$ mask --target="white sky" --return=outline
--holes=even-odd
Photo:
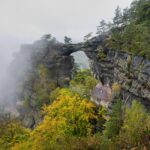
[[[0,0],[0,63],[4,63],[3,59],[7,62],[10,58],[13,52],[19,49],[20,44],[25,43],[31,43],[35,40],[40,38],[43,34],[50,33],[54,36],[60,41],[63,41],[63,37],[66,35],[71,37],[74,42],[82,41],[84,35],[90,32],[96,32],[96,27],[101,19],[111,20],[114,14],[114,11],[118,4],[122,8],[128,7],[132,0]]]
[[[5,70],[12,59],[12,54],[19,50],[20,45],[26,43],[31,43],[35,40],[39,39],[43,35],[49,33],[56,37],[59,41],[63,41],[63,37],[66,35],[71,37],[74,42],[82,41],[83,37],[90,32],[96,32],[96,27],[101,19],[106,19],[104,20],[110,21],[113,17],[115,8],[119,5],[122,8],[128,7],[132,0],[0,0],[0,89],[3,88],[2,82],[4,82],[6,74]]]
[[[62,40],[65,35],[71,36],[74,41],[78,41],[82,39],[84,35],[90,32],[95,32],[97,26],[99,22],[102,18],[106,20],[111,20],[113,16],[115,8],[116,8],[118,4],[121,8],[124,8],[130,4],[132,0],[0,0],[0,32],[1,38],[7,38],[14,39],[18,38],[22,41],[31,41],[38,38],[42,35],[46,33],[52,33],[58,40]]]

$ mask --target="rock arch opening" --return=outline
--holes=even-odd
[[[74,52],[70,55],[73,56],[74,60],[74,63],[77,64],[80,69],[90,69],[90,64],[89,59],[85,53],[84,51],[76,51],[78,52]]]

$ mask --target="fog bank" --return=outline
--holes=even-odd
[[[15,82],[17,81],[16,77],[14,81],[15,74],[10,74],[8,67],[12,61],[14,53],[20,50],[20,44],[31,43],[40,38],[42,35],[50,33],[57,38],[58,41],[62,41],[65,35],[71,37],[73,42],[78,42],[83,40],[83,36],[90,32],[96,33],[96,27],[101,19],[105,19],[107,21],[111,21],[114,15],[114,11],[118,4],[122,8],[129,6],[132,0],[60,0],[21,0],[12,0],[14,1],[6,0],[0,0],[0,17],[1,21],[0,26],[0,79],[0,107],[3,103],[13,105],[13,101],[11,96],[13,91],[16,87]],[[16,68],[16,74],[20,69],[21,68]],[[80,55],[75,56],[78,58]],[[26,63],[25,66],[30,64]]]

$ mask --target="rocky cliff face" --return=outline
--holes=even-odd
[[[24,124],[26,126],[31,128],[40,121],[41,117],[41,113],[40,115],[37,105],[36,98],[35,84],[38,84],[39,80],[38,75],[38,68],[40,64],[43,64],[48,71],[49,71],[49,75],[47,81],[50,85],[51,84],[49,88],[53,86],[58,87],[62,87],[67,85],[72,75],[73,61],[73,57],[69,55],[67,55],[65,51],[62,49],[63,45],[64,44],[54,41],[50,42],[45,40],[39,40],[32,44],[28,45],[23,45],[18,53],[15,54],[15,56],[14,60],[10,66],[10,67],[9,71],[12,76],[13,82],[9,83],[9,86],[13,84],[14,88],[10,95],[11,99],[13,98],[15,102],[20,115],[20,118]]]
[[[94,75],[97,79],[101,80],[103,84],[107,84],[111,85],[116,82],[120,84],[121,86],[121,91],[122,99],[123,99],[125,103],[129,103],[134,99],[140,101],[145,107],[149,109],[150,107],[150,60],[147,60],[142,57],[138,56],[134,56],[134,55],[119,51],[109,49],[105,48],[104,44],[105,42],[104,41],[106,37],[95,37],[87,42],[83,43],[69,45],[68,48],[68,52],[70,48],[72,53],[72,51],[75,51],[82,50],[85,52],[89,59],[91,66],[91,71],[92,69]]]
[[[56,86],[63,86],[67,85],[70,79],[72,74],[73,64],[73,58],[70,54],[77,51],[84,51],[87,56],[88,56],[93,74],[97,79],[101,80],[103,84],[108,84],[111,86],[113,82],[118,82],[121,86],[122,90],[121,91],[122,98],[125,103],[130,103],[131,100],[135,99],[140,101],[144,104],[146,108],[150,109],[150,61],[138,56],[133,56],[129,54],[119,51],[112,50],[105,48],[104,43],[105,37],[96,37],[84,43],[73,44],[69,44],[65,45],[61,43],[54,41],[51,43],[47,41],[40,40],[30,45],[26,45],[22,46],[22,50],[17,54],[11,66],[11,73],[13,77],[14,75],[13,85],[16,85],[12,93],[11,98],[15,99],[21,118],[21,119],[27,127],[33,128],[35,124],[37,124],[41,117],[37,108],[35,104],[34,93],[33,85],[36,80],[37,72],[37,68],[40,63],[44,64],[50,73],[49,81],[51,82],[55,81]],[[27,108],[22,105],[22,103],[25,99],[29,99],[28,100],[29,107]]]
[[[89,58],[91,62],[91,68],[96,78],[100,80],[105,84],[107,83],[111,85],[112,83],[117,82],[121,85],[122,91],[121,90],[122,99],[123,99],[125,103],[130,103],[130,101],[134,99],[140,101],[145,107],[149,109],[150,107],[150,60],[147,60],[142,57],[138,56],[134,56],[130,54],[128,54],[124,52],[112,50],[108,49],[103,46],[103,39],[99,38],[94,38],[85,48],[85,52]]]
[[[141,101],[147,108],[150,108],[150,61],[138,56],[132,56],[126,53],[109,50],[106,53],[106,58],[101,60],[101,59],[94,61],[92,59],[92,69],[94,73],[97,77],[98,78],[104,82],[102,83],[108,83],[112,84],[113,82],[117,82],[121,85],[122,91],[122,97],[125,102],[127,102],[134,99]],[[128,59],[132,59],[130,61],[130,63]]]

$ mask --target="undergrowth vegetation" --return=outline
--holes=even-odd
[[[107,150],[133,149],[148,149],[150,145],[149,135],[150,127],[150,116],[139,102],[133,101],[131,106],[124,106],[120,99],[116,100],[112,107],[112,111],[107,111],[104,107],[100,106],[98,107],[90,101],[89,94],[97,82],[90,74],[89,70],[82,70],[76,72],[68,87],[64,88],[56,88],[49,96],[50,103],[46,104],[41,107],[41,112],[44,117],[42,121],[32,130],[30,130],[22,126],[17,120],[9,118],[0,121],[0,149],[5,150],[62,150],[103,150]]]
[[[90,101],[91,96],[91,92],[98,82],[91,74],[90,70],[76,70],[71,81],[64,87],[58,86],[56,82],[49,80],[50,73],[42,63],[38,68],[36,74],[36,78],[33,85],[35,107],[42,115],[41,122],[32,130],[24,127],[17,119],[9,115],[0,116],[0,150],[150,150],[150,113],[145,109],[141,103],[135,100],[132,100],[131,105],[124,105],[123,102],[119,96],[120,94],[121,88],[118,83],[113,83],[112,88],[114,102],[111,110],[107,110],[102,106],[98,106]],[[97,33],[103,35],[110,32],[109,37],[106,42],[106,46],[112,49],[122,50],[134,54],[150,58],[150,0],[138,0],[132,2],[131,7],[121,11],[119,7],[116,9],[115,16],[112,24],[107,24],[102,20]],[[99,48],[97,50],[99,59],[102,60],[106,57],[105,53]],[[24,107],[29,107],[30,102],[29,98],[24,101]],[[50,35],[47,35],[42,38],[50,39]],[[128,58],[128,65],[130,64],[131,58]],[[85,36],[88,40],[89,35]]]
[[[118,6],[115,11],[115,15],[113,19],[113,22],[107,23],[103,20],[100,23],[98,27],[97,25],[97,34],[100,35],[106,35],[108,34],[109,36],[106,41],[105,45],[110,49],[113,49],[127,52],[134,55],[144,56],[146,58],[150,59],[150,1],[148,0],[134,0],[131,4],[129,8],[126,8],[122,10]]]

